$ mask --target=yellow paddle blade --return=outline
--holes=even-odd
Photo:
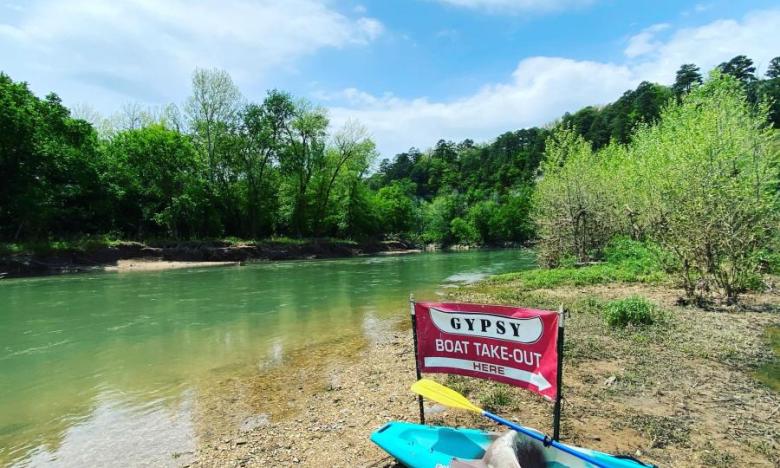
[[[470,402],[467,398],[455,391],[432,380],[426,379],[420,379],[412,385],[411,390],[420,395],[448,407],[466,410],[476,412],[481,414],[483,410]]]

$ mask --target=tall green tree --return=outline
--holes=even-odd
[[[207,217],[209,210],[204,188],[206,168],[197,152],[186,136],[156,124],[137,129],[122,131],[110,140],[105,151],[109,170],[107,176],[109,191],[115,205],[115,225],[117,229],[129,236],[141,239],[148,237],[188,238],[194,235],[206,233],[214,227],[205,225],[214,222]]]
[[[197,143],[203,150],[207,158],[209,170],[209,176],[212,181],[225,180],[225,173],[227,169],[225,162],[226,158],[221,146],[226,138],[235,127],[238,121],[242,97],[240,91],[226,71],[217,69],[205,69],[197,68],[194,72],[192,78],[192,93],[186,103],[185,110],[189,123],[190,129]]]
[[[685,94],[689,93],[693,87],[702,83],[703,79],[699,67],[694,64],[683,64],[676,73],[676,77],[672,89],[676,97],[679,98]]]
[[[72,118],[56,94],[50,94],[44,99],[37,98],[29,89],[26,83],[16,83],[7,75],[0,73],[0,181],[0,238],[14,240],[62,237],[78,233],[87,234],[106,229],[104,219],[106,204],[100,177],[101,167],[96,133],[88,122]]]
[[[329,121],[324,109],[316,107],[305,101],[301,101],[296,104],[296,109],[290,125],[286,131],[287,143],[285,150],[280,154],[280,167],[287,180],[289,199],[287,210],[289,230],[299,237],[311,234],[310,209],[312,196],[310,192],[312,179],[324,168],[327,133]]]
[[[780,78],[780,56],[773,58],[770,62],[766,72],[766,78],[771,79]]]
[[[274,179],[274,165],[279,162],[281,152],[285,150],[285,143],[295,108],[292,98],[287,93],[271,90],[260,105],[252,103],[246,105],[241,114],[241,141],[239,156],[241,163],[242,179],[245,183],[247,192],[246,202],[247,234],[254,237],[271,234],[276,220],[276,186],[279,182]]]
[[[719,64],[717,68],[719,69],[721,73],[732,76],[742,83],[747,84],[756,80],[755,72],[756,68],[752,60],[744,55],[739,55],[726,62]]]
[[[343,128],[334,135],[332,145],[326,153],[322,171],[319,178],[316,192],[313,233],[318,236],[323,234],[324,222],[328,216],[333,190],[340,177],[347,179],[349,184],[353,184],[361,178],[375,158],[376,154],[375,146],[369,137],[366,128],[354,121],[348,121]]]

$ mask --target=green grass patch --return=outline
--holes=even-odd
[[[483,408],[491,412],[496,412],[512,403],[512,396],[507,386],[503,385],[495,385],[488,392],[480,396],[479,400]]]
[[[773,353],[773,359],[760,367],[756,372],[756,378],[771,388],[775,391],[780,392],[780,326],[768,327],[765,334]]]
[[[506,281],[519,280],[524,288],[531,289],[549,288],[566,285],[580,286],[618,282],[631,282],[654,283],[664,282],[667,278],[666,274],[661,271],[649,271],[626,263],[616,264],[605,263],[576,268],[560,268],[531,270],[495,276],[496,281]]]
[[[662,253],[656,246],[624,238],[616,238],[604,249],[604,263],[594,264],[578,267],[571,261],[564,262],[559,268],[530,270],[494,276],[493,282],[519,281],[522,289],[532,289],[551,288],[559,286],[582,286],[618,282],[629,283],[633,282],[650,283],[662,283],[668,281],[668,276],[661,266]]]
[[[608,302],[604,309],[604,317],[608,325],[615,327],[625,327],[629,325],[639,326],[642,325],[649,325],[655,323],[659,317],[658,309],[655,304],[640,296],[633,296],[627,298]]]

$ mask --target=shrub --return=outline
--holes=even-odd
[[[649,325],[656,321],[658,314],[657,307],[651,302],[642,297],[637,296],[633,296],[624,299],[611,301],[606,305],[604,313],[607,324],[613,327],[624,327],[628,325]]]

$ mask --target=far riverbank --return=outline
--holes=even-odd
[[[101,270],[112,271],[154,271],[164,269],[237,264],[249,261],[266,261],[354,257],[364,255],[417,253],[422,251],[417,245],[399,241],[353,242],[353,241],[325,238],[296,240],[290,239],[251,241],[237,241],[223,240],[145,243],[128,241],[105,243],[88,243],[60,248],[21,249],[17,252],[0,253],[0,279],[5,278],[48,275]]]

